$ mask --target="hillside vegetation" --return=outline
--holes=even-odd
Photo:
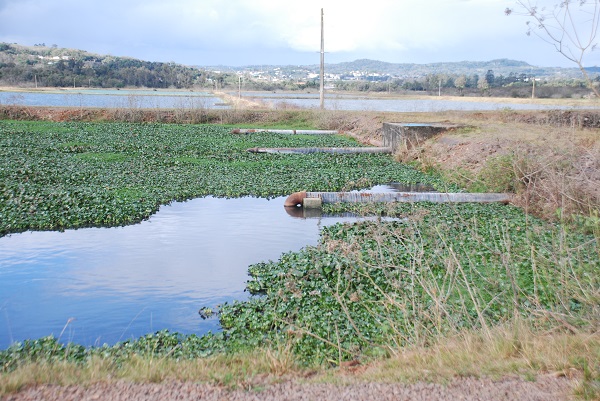
[[[99,55],[80,50],[41,46],[28,47],[14,44],[0,43],[0,84],[7,86],[52,87],[86,87],[119,88],[128,86],[135,87],[162,88],[189,88],[195,85],[201,85],[207,78],[204,72],[196,68],[187,67],[176,63],[150,62],[126,57],[116,57],[108,55]]]

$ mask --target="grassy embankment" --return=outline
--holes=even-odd
[[[557,224],[541,220],[509,205],[416,205],[366,208],[363,212],[404,217],[401,222],[332,227],[324,232],[321,245],[283,256],[279,261],[252,266],[249,290],[266,295],[227,306],[218,312],[224,332],[201,338],[162,332],[110,348],[93,349],[61,345],[50,339],[34,340],[2,352],[1,393],[32,383],[76,383],[118,379],[159,381],[164,379],[205,380],[229,385],[258,386],[287,377],[312,377],[343,382],[347,376],[320,370],[324,367],[361,364],[351,380],[447,380],[457,375],[498,376],[517,374],[532,378],[545,371],[574,377],[577,393],[588,400],[598,396],[600,345],[597,331],[599,312],[597,196],[598,152],[597,132],[577,125],[580,114],[511,112],[412,114],[287,111],[232,111],[214,114],[224,123],[352,130],[357,137],[376,141],[381,121],[453,121],[476,127],[451,133],[398,156],[431,173],[425,176],[381,156],[358,158],[320,156],[304,159],[282,156],[268,159],[242,152],[253,140],[268,146],[306,144],[312,138],[278,139],[274,136],[231,137],[218,128],[125,124],[64,124],[1,122],[4,164],[3,213],[12,213],[21,223],[3,230],[52,229],[92,224],[111,225],[130,223],[151,214],[159,203],[211,193],[224,196],[283,194],[300,189],[333,190],[390,181],[429,181],[442,188],[442,176],[474,189],[517,190],[516,203],[537,215],[559,220]],[[97,111],[59,111],[64,118],[99,119]],[[581,118],[582,125],[598,123],[597,114],[591,113],[587,122]],[[320,169],[297,168],[305,162]],[[35,118],[37,112],[28,111],[26,118]],[[23,112],[11,108],[13,118]],[[337,146],[348,140],[332,139]],[[342,205],[331,210],[348,210]]]

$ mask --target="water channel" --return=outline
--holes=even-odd
[[[287,213],[283,205],[285,198],[266,199],[254,198],[227,199],[206,197],[161,207],[158,213],[142,223],[125,227],[80,229],[61,232],[25,232],[0,238],[0,350],[15,342],[43,337],[52,334],[63,342],[73,342],[87,346],[111,344],[163,329],[185,333],[201,334],[219,329],[217,319],[202,320],[198,313],[199,308],[248,298],[244,291],[248,266],[262,261],[277,260],[282,253],[299,250],[303,247],[317,244],[321,226],[357,219],[353,217],[299,218]],[[406,188],[376,187],[374,191],[406,189]]]

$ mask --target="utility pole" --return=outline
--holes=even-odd
[[[34,75],[35,87],[37,90],[38,86],[37,79],[37,75],[35,74]]]
[[[320,61],[320,109],[324,110],[324,52],[324,26],[323,7],[321,10],[321,38]]]
[[[241,85],[242,77],[240,76],[238,76],[238,98],[241,98]]]
[[[535,77],[532,78],[533,83],[532,90],[532,99],[535,98]]]

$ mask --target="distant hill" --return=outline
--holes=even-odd
[[[495,75],[523,74],[544,77],[581,78],[580,71],[576,68],[544,67],[534,66],[522,61],[507,59],[499,59],[488,61],[441,62],[424,64],[408,63],[393,63],[369,59],[360,59],[351,62],[331,63],[326,63],[325,68],[326,72],[332,74],[345,74],[353,71],[357,72],[382,74],[405,78],[422,77],[429,74],[468,75],[484,75],[491,69]],[[217,69],[223,71],[266,70],[277,68],[287,72],[302,69],[317,72],[320,67],[316,64],[303,66],[293,65],[277,65],[273,66],[257,65],[251,65],[240,67],[228,67],[224,66],[214,67],[205,67],[209,69]]]
[[[44,87],[78,87],[87,86],[112,88],[131,87],[164,88],[189,88],[195,85],[202,85],[207,79],[206,74],[201,70],[173,63],[151,62],[138,60],[133,58],[94,54],[81,50],[60,48],[53,46],[38,45],[34,46],[23,46],[16,44],[0,43],[0,84],[10,86],[27,86],[38,85]]]
[[[237,72],[260,71],[252,74],[246,86],[268,90],[281,89],[302,89],[302,84],[294,84],[305,81],[307,86],[314,85],[314,75],[319,72],[319,65],[283,65],[231,67],[224,66],[210,67],[192,67],[174,63],[150,62],[127,57],[100,55],[80,50],[41,45],[25,46],[16,44],[0,43],[0,84],[5,86],[78,87],[82,86],[116,88],[125,87],[177,88],[238,86]],[[361,59],[350,62],[326,64],[326,72],[355,79],[369,79],[371,74],[386,76],[376,77],[371,80],[386,80],[390,77],[413,81],[432,74],[453,76],[464,75],[476,80],[475,75],[484,76],[490,69],[495,76],[533,75],[539,78],[581,78],[581,72],[575,68],[536,67],[522,61],[503,59],[483,61],[442,62],[425,64],[405,63],[392,63],[368,59]],[[600,73],[600,67],[586,69],[592,73]]]
[[[441,62],[424,64],[406,63],[392,63],[366,59],[361,59],[350,62],[346,62],[328,65],[328,72],[336,73],[344,71],[360,71],[384,73],[392,75],[408,75],[428,73],[446,73],[451,74],[487,72],[489,70],[499,73],[508,72],[519,72],[525,70],[539,69],[526,63],[527,62],[505,59],[501,59],[481,62],[475,61],[447,62]]]

